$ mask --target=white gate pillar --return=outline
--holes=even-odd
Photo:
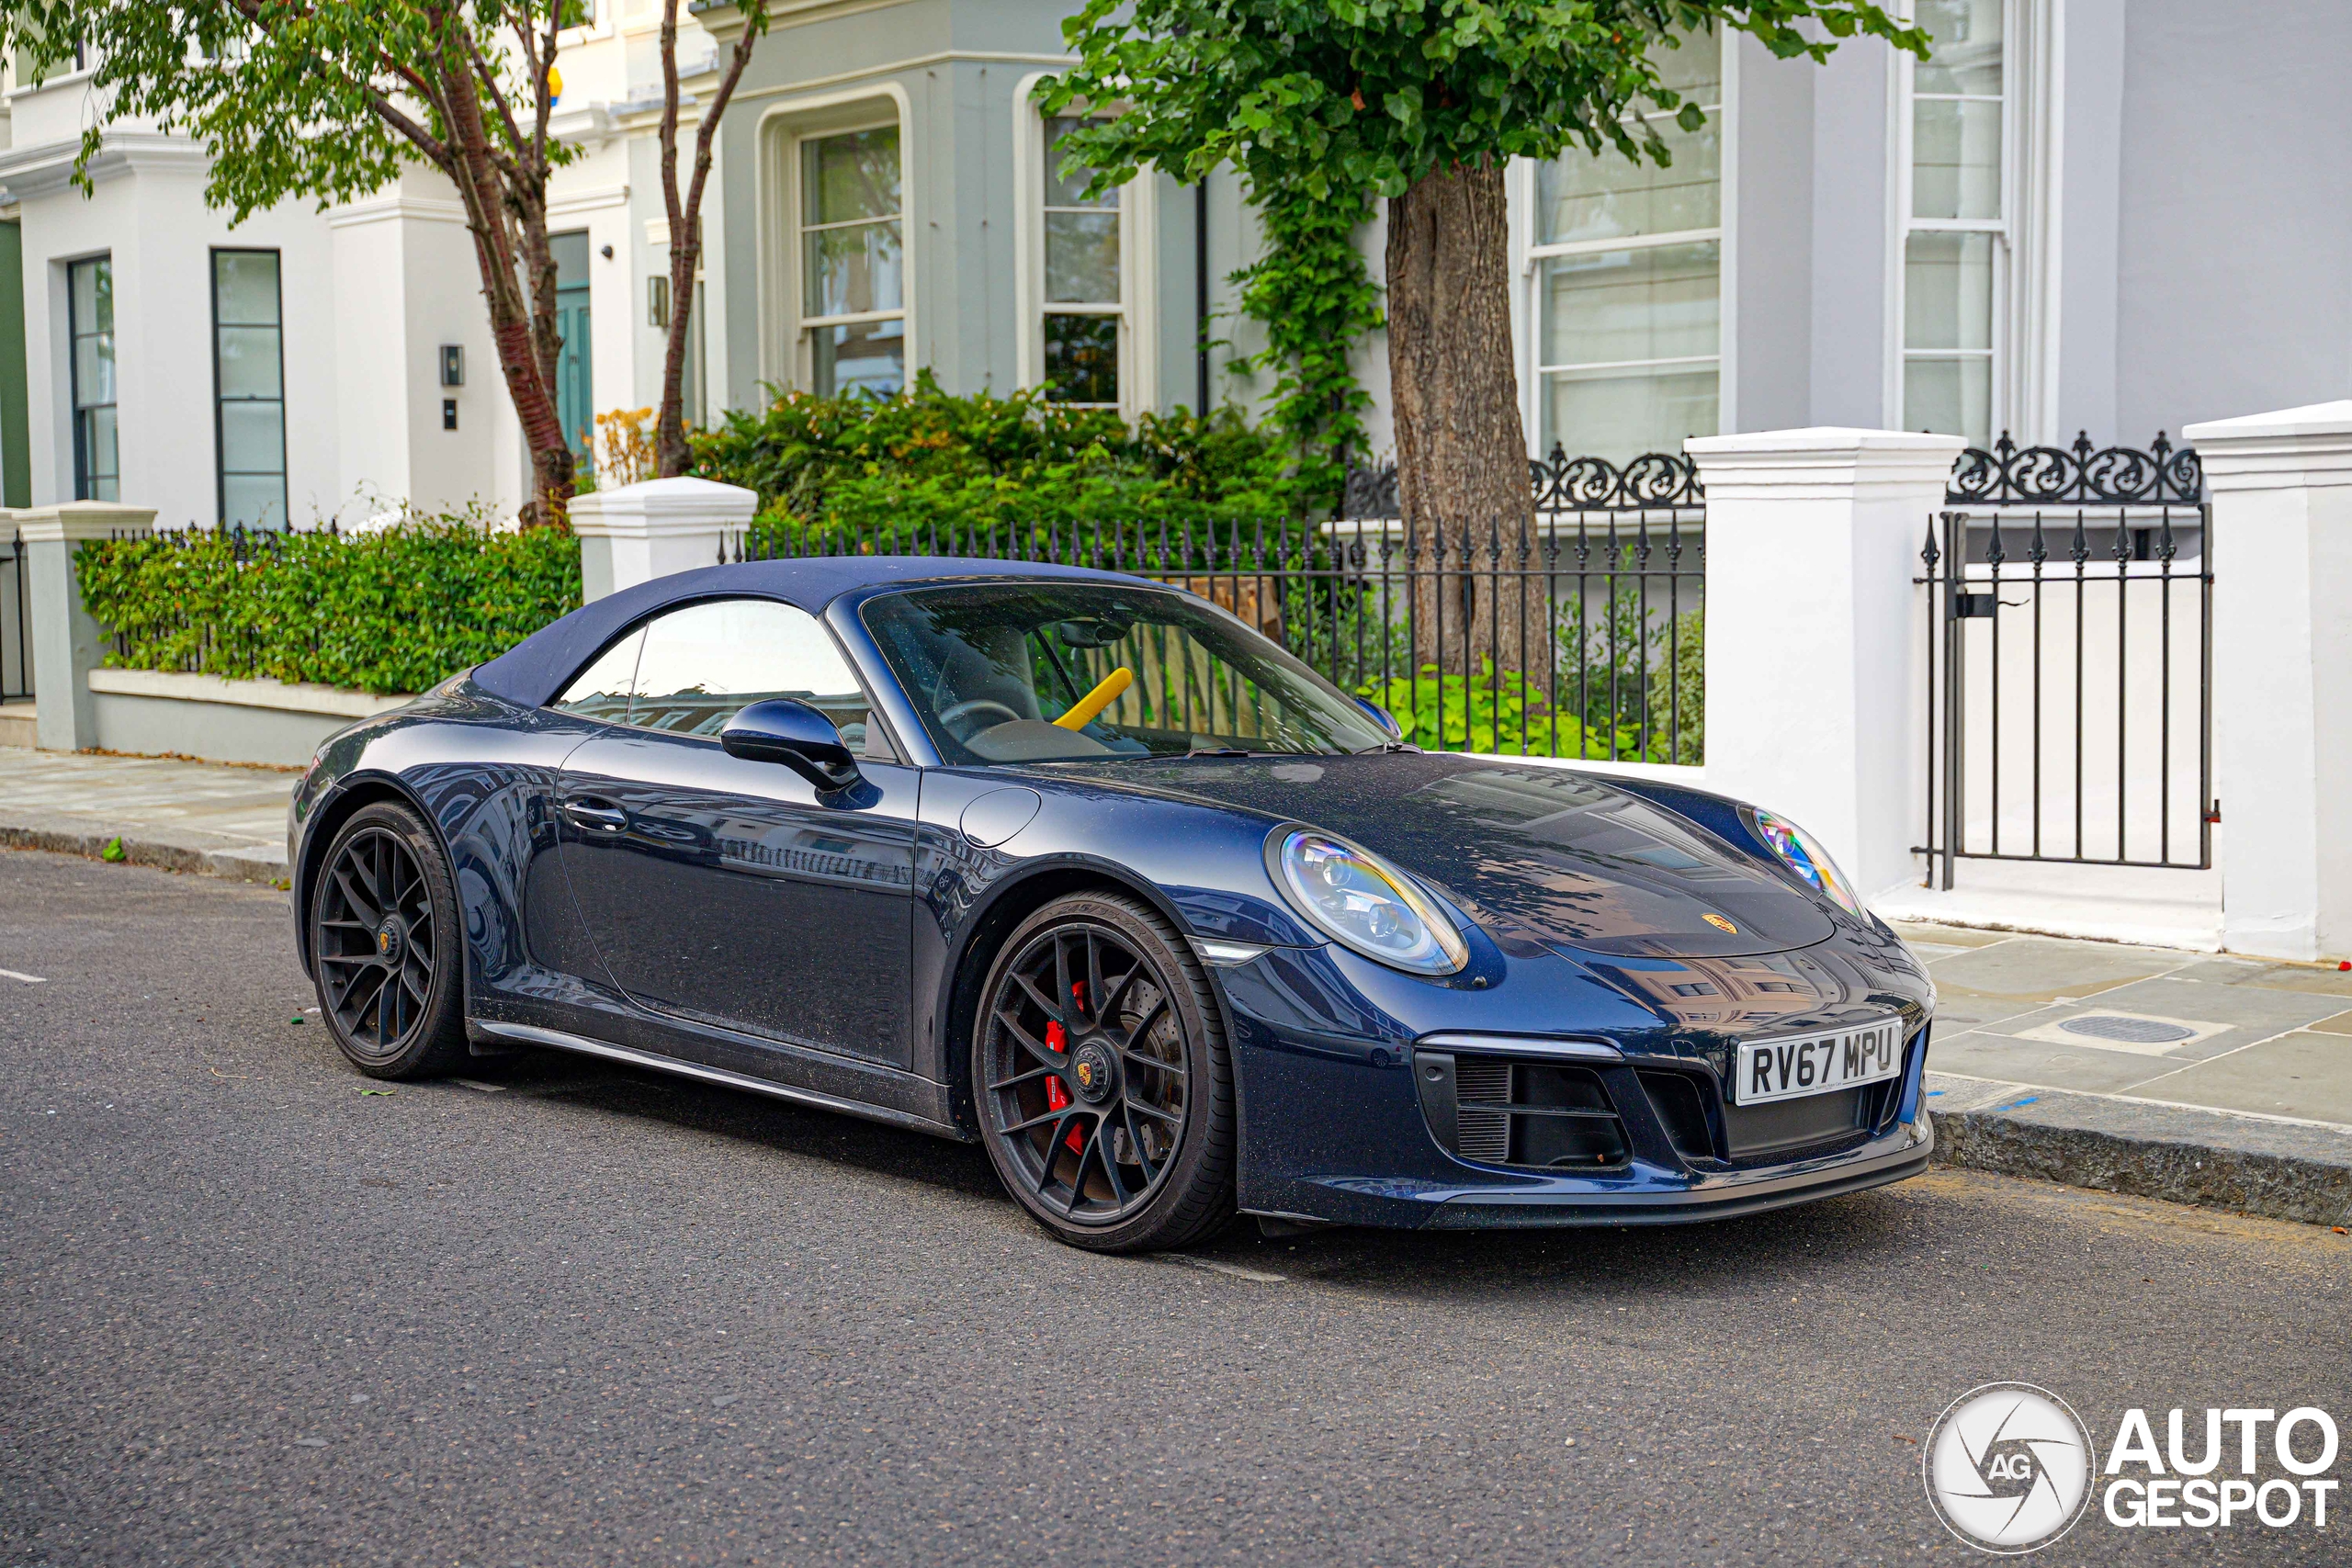
[[[720,563],[722,543],[749,525],[758,508],[755,491],[695,477],[654,479],[573,497],[568,508],[572,529],[581,541],[584,603],[594,601],[661,576]]]
[[[1781,813],[1820,838],[1866,897],[1919,878],[1912,848],[1923,829],[1922,728],[1926,721],[1918,631],[1917,553],[1965,441],[1954,436],[1829,427],[1699,438],[1685,443],[1706,491],[1705,786]]]
[[[2221,857],[2225,949],[2300,961],[2352,954],[2352,400],[2188,426],[2181,434],[2201,460],[2211,502],[2214,570],[2211,660],[2215,790],[2227,842]]]
[[[37,713],[36,739],[39,749],[74,751],[97,745],[96,702],[87,687],[88,672],[102,664],[107,649],[107,630],[95,620],[83,602],[75,556],[85,542],[142,536],[152,533],[155,509],[80,500],[15,513],[19,534],[26,547],[24,561]]]

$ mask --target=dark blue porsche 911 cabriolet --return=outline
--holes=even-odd
[[[1129,576],[1016,563],[868,557],[723,566],[667,577],[594,603],[404,707],[351,727],[323,745],[295,795],[290,829],[298,942],[334,1038],[362,1073],[392,1079],[444,1073],[517,1043],[586,1053],[984,1145],[1009,1190],[1051,1233],[1080,1247],[1125,1251],[1185,1245],[1244,1212],[1276,1221],[1455,1227],[1673,1222],[1734,1215],[1900,1179],[1924,1169],[1932,1140],[1920,1099],[1933,987],[1804,831],[1766,811],[1692,790],[1405,746],[1393,723],[1195,593]]]

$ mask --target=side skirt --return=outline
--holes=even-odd
[[[475,1021],[470,1027],[483,1033],[515,1042],[592,1055],[934,1135],[959,1142],[970,1140],[956,1126],[906,1111],[852,1100],[552,1029],[526,1024]]]

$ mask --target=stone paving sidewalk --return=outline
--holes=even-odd
[[[1939,999],[1927,1088],[1945,1162],[2312,1223],[2352,1224],[2352,974],[2326,966],[1943,926],[1899,923],[1897,929],[1935,976]]]
[[[2006,1083],[2352,1125],[2352,974],[2322,966],[1944,927],[1897,927],[1937,980],[1939,1006],[1931,1061],[1942,1072]]]
[[[2352,972],[2183,951],[1905,922],[1897,927],[1931,970],[1940,997],[1928,1085],[1943,1160],[1995,1170],[2307,1222],[2352,1224]],[[276,884],[285,877],[284,818],[295,775],[277,770],[0,748],[0,845],[98,854],[118,837],[130,862]]]
[[[125,860],[168,869],[273,883],[286,875],[285,835],[288,803],[297,775],[288,771],[164,759],[44,751],[0,746],[0,845],[99,855],[115,838],[122,841]]]

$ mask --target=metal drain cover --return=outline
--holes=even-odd
[[[2170,1043],[2193,1038],[2199,1031],[2184,1025],[2135,1017],[2095,1014],[2062,1021],[2057,1027],[2068,1033],[2116,1042],[2148,1044]]]

